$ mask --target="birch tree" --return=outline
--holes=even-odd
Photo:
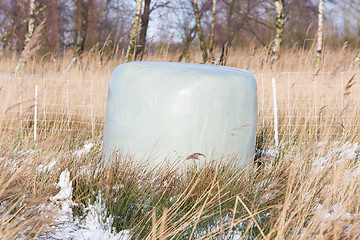
[[[149,22],[151,10],[150,9],[151,0],[145,0],[144,7],[143,11],[141,15],[141,23],[139,37],[138,47],[136,55],[140,57],[138,58],[141,60],[143,56],[146,44],[146,39]]]
[[[195,0],[193,2],[193,9],[196,21],[196,23],[198,35],[200,42],[200,48],[202,52],[203,62],[204,63],[206,63],[208,59],[208,55],[207,50],[206,43],[203,31],[201,24],[199,12],[198,7],[198,2],[199,1]]]
[[[144,53],[145,48],[146,46],[146,42],[148,27],[149,26],[150,14],[157,9],[167,7],[170,3],[170,1],[161,1],[157,0],[154,4],[150,4],[154,2],[155,1],[149,0],[144,0],[144,5],[143,10],[141,14],[140,20],[140,26],[138,44],[136,44],[136,54],[134,58],[135,59],[137,59],[142,60]]]
[[[270,56],[271,56],[270,61],[272,63],[279,59],[279,55],[282,39],[283,32],[284,26],[284,11],[283,0],[275,0],[275,6],[277,15],[276,19],[276,23],[275,36],[272,46],[270,50],[271,51]]]
[[[36,4],[35,0],[30,0],[29,7],[29,14],[28,18],[27,31],[25,35],[25,41],[24,48],[20,57],[14,70],[15,74],[18,74],[20,70],[26,62],[28,58],[32,55],[30,50],[35,46],[36,42],[37,39],[33,39],[32,43],[30,43],[31,38],[32,39],[35,27],[35,16]],[[38,50],[36,48],[35,52]],[[41,31],[42,27],[41,28],[39,31]]]
[[[323,10],[324,0],[319,0],[318,15],[318,27],[317,40],[316,57],[317,65],[319,66],[320,61],[322,53],[323,41]]]
[[[25,37],[25,45],[29,42],[34,32],[35,26],[35,16],[36,4],[35,0],[30,0],[29,7],[29,16],[27,29],[27,33]]]
[[[56,1],[54,0],[50,2],[50,3],[43,6],[36,10],[36,4],[35,6],[33,5],[34,10],[33,14],[31,7],[29,10],[26,17],[22,20],[19,11],[23,6],[23,4],[19,2],[13,3],[12,1],[12,4],[16,5],[15,9],[5,9],[6,14],[5,15],[11,19],[9,25],[0,37],[0,42],[4,42],[4,48],[8,39],[10,35],[14,34],[15,30],[24,24],[27,24],[26,32],[24,36],[26,40],[22,43],[24,43],[23,47],[28,43],[34,32],[35,26],[35,20],[37,16],[45,10]],[[31,26],[31,27],[30,31],[29,32],[29,26]],[[34,20],[30,20],[31,17]]]
[[[214,37],[215,33],[214,33],[216,17],[216,0],[213,0],[212,3],[212,14],[211,29],[209,45],[209,54],[212,59],[214,58],[213,53],[214,41]]]
[[[130,37],[130,39],[127,50],[125,60],[125,62],[131,62],[134,57],[135,50],[137,37],[138,37],[139,25],[140,18],[141,14],[142,0],[137,0],[137,4],[136,11],[134,19],[134,21]]]

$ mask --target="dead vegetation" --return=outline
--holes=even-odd
[[[134,162],[130,156],[119,156],[109,169],[103,169],[99,163],[102,156],[101,125],[96,126],[100,134],[64,132],[57,131],[60,127],[67,129],[69,119],[59,115],[46,115],[48,120],[57,120],[46,126],[47,134],[41,133],[36,146],[32,139],[31,120],[25,126],[22,137],[17,124],[1,135],[0,164],[0,238],[6,239],[25,238],[38,238],[51,234],[57,214],[53,210],[42,207],[49,204],[49,198],[58,192],[54,185],[59,179],[60,173],[68,168],[73,185],[74,217],[82,218],[84,209],[101,194],[104,200],[108,215],[114,218],[112,225],[118,231],[131,228],[134,239],[214,239],[285,239],[352,239],[359,238],[360,217],[359,212],[360,177],[358,135],[358,118],[342,121],[342,116],[357,116],[358,111],[354,106],[357,94],[357,73],[351,73],[344,81],[343,95],[345,100],[343,112],[337,112],[333,118],[317,118],[324,125],[319,131],[323,137],[316,139],[310,136],[315,134],[313,112],[308,109],[295,110],[299,117],[291,120],[295,127],[290,129],[291,138],[281,139],[278,149],[274,149],[272,135],[267,135],[272,121],[265,121],[265,127],[259,127],[257,149],[259,157],[258,164],[240,171],[230,166],[215,163],[203,169],[190,169],[183,171],[172,165],[155,170]],[[47,89],[61,91],[66,85],[84,91],[89,83],[83,80],[108,80],[114,67],[124,60],[124,55],[117,53],[116,57],[108,57],[102,50],[103,66],[98,68],[99,58],[93,53],[83,54],[81,64],[75,65],[63,76],[64,70],[71,60],[72,54],[62,57],[49,54],[44,57],[32,56],[24,67],[20,82],[14,83],[1,77],[3,102],[1,109],[2,119],[7,118],[12,110],[17,109],[18,87],[24,89],[33,87],[30,82],[25,82],[29,74],[52,79],[61,79]],[[309,72],[310,77],[293,79],[290,85],[305,82],[313,83],[313,77],[317,71],[313,52],[296,50],[283,51],[279,60],[271,66],[263,65],[261,69],[259,63],[267,55],[267,49],[232,50],[227,62],[229,66],[247,69],[253,72],[290,71]],[[330,83],[338,71],[347,71],[351,63],[347,58],[350,51],[345,49],[340,52],[325,51],[320,71],[330,72],[329,77],[316,80]],[[170,61],[178,60],[180,52],[168,52],[164,54],[145,52],[143,60],[162,61],[165,57]],[[0,72],[11,72],[18,59],[12,55],[2,55],[0,67]],[[17,118],[31,119],[33,96],[23,97],[23,113]],[[299,100],[313,95],[313,90],[295,91],[299,98],[298,106],[304,104]],[[95,143],[87,153],[77,154],[86,141]],[[79,104],[89,103],[89,99],[77,94]],[[106,91],[107,86],[92,85],[94,91]],[[191,62],[202,62],[201,53],[197,53]],[[283,120],[280,132],[288,132],[287,122]],[[317,110],[325,113],[333,102]],[[279,98],[287,96],[288,92],[279,90]],[[57,111],[66,115],[67,109],[58,107]],[[325,94],[332,94],[331,89],[322,89]],[[82,126],[70,125],[75,129],[82,131]],[[2,125],[10,127],[10,123],[3,120]],[[60,95],[55,102],[64,100]],[[100,122],[104,120],[99,117],[94,122]],[[52,168],[45,167],[55,161]],[[279,113],[289,114],[286,109]],[[274,155],[266,154],[271,149]],[[68,78],[75,82],[66,82]],[[106,101],[98,97],[97,101]],[[199,155],[189,157],[197,159]],[[40,130],[45,127],[40,123]]]

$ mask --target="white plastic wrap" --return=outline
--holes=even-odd
[[[133,62],[119,65],[113,72],[109,86],[104,133],[104,163],[107,164],[115,150],[135,155],[135,159],[148,160],[155,166],[163,161],[167,156],[175,154],[185,159],[194,153],[207,157],[197,161],[208,161],[214,158],[230,154],[236,154],[239,167],[250,164],[254,155],[257,118],[257,93],[255,77],[248,72],[233,68],[199,64],[147,62]]]

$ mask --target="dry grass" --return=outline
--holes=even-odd
[[[335,51],[325,51],[322,69],[315,69],[315,59],[312,51],[292,50],[284,51],[279,61],[272,66],[265,62],[260,68],[262,61],[266,55],[266,49],[253,50],[250,46],[249,50],[244,49],[231,51],[228,62],[230,66],[245,69],[253,72],[258,82],[259,112],[262,127],[272,125],[272,93],[271,78],[276,77],[278,95],[279,121],[282,133],[287,135],[302,132],[306,128],[307,134],[323,136],[344,131],[351,132],[358,126],[357,117],[360,94],[356,69],[349,71],[352,55],[356,53],[346,49]],[[100,132],[104,121],[105,109],[108,83],[112,71],[117,65],[123,62],[124,58],[119,52],[113,58],[104,51],[104,47],[98,48],[94,47],[90,52],[83,54],[79,63],[74,65],[65,75],[64,71],[73,56],[69,54],[64,57],[58,57],[51,54],[35,57],[25,65],[22,78],[0,77],[0,82],[4,101],[0,107],[0,111],[4,114],[1,120],[8,119],[1,126],[20,128],[19,119],[22,119],[23,128],[31,128],[33,115],[35,83],[39,86],[38,109],[40,128],[46,132],[60,130],[77,130],[93,132]],[[144,56],[144,60],[161,61],[167,60],[175,62],[178,58],[178,52],[168,52],[167,44],[157,52],[151,52]],[[12,72],[17,60],[15,55],[0,59],[0,72]],[[193,62],[201,61],[201,54],[194,54]],[[263,123],[262,117],[267,118]]]
[[[74,207],[73,212],[80,217],[89,201],[94,202],[97,195],[101,192],[109,212],[114,218],[113,226],[119,231],[123,229],[132,229],[135,237],[142,239],[167,239],[173,237],[177,239],[188,239],[192,236],[201,239],[218,238],[227,239],[234,234],[253,239],[311,239],[318,238],[351,239],[359,237],[359,185],[360,171],[358,161],[358,155],[346,154],[349,149],[339,150],[344,145],[344,141],[319,144],[304,144],[305,141],[280,149],[278,157],[266,160],[260,168],[250,167],[241,171],[228,166],[213,164],[202,170],[190,169],[184,172],[171,166],[162,169],[152,170],[133,162],[131,158],[126,156],[119,157],[108,170],[99,167],[102,153],[101,143],[99,140],[89,153],[79,158],[74,152],[87,136],[79,136],[63,140],[63,144],[58,144],[58,139],[48,140],[31,152],[21,154],[19,150],[31,148],[15,142],[3,143],[3,153],[10,155],[0,163],[2,180],[1,191],[1,202],[5,209],[1,209],[1,235],[10,239],[22,236],[34,236],[40,232],[44,235],[51,230],[53,211],[45,214],[38,204],[49,204],[49,197],[57,194],[54,186],[63,170],[69,168],[73,187],[73,200],[80,205]],[[39,171],[40,164],[46,165],[53,160],[57,161],[55,167],[50,171]],[[14,175],[10,168],[16,169]]]
[[[9,239],[43,236],[51,232],[54,214],[38,205],[49,203],[49,197],[55,195],[57,190],[53,187],[63,169],[69,169],[73,187],[73,199],[78,205],[72,210],[80,218],[90,198],[92,203],[101,190],[106,207],[114,218],[113,226],[119,231],[123,229],[132,229],[135,238],[142,239],[218,239],[228,239],[235,234],[241,239],[352,239],[360,238],[360,184],[359,152],[358,147],[348,144],[357,142],[359,92],[356,84],[358,77],[353,71],[341,76],[337,71],[347,71],[353,54],[350,50],[325,51],[323,65],[318,76],[313,51],[290,50],[283,52],[278,63],[270,67],[267,63],[260,67],[260,63],[266,54],[266,49],[255,50],[250,49],[234,50],[227,60],[230,66],[251,70],[255,73],[259,88],[259,116],[272,116],[272,96],[270,76],[261,72],[309,72],[296,75],[289,80],[286,74],[277,74],[280,133],[285,134],[275,157],[263,157],[259,159],[260,167],[252,166],[241,171],[221,164],[214,164],[203,169],[191,169],[184,171],[171,166],[155,170],[136,163],[128,156],[119,156],[109,169],[98,167],[102,155],[101,134],[102,125],[95,125],[95,135],[91,125],[75,122],[103,123],[104,108],[95,109],[83,108],[60,106],[55,104],[70,102],[74,105],[88,105],[91,100],[94,106],[105,106],[107,82],[114,67],[123,62],[124,56],[112,58],[101,52],[102,64],[96,49],[84,55],[80,65],[76,65],[64,76],[63,72],[73,56],[57,57],[50,54],[42,57],[35,57],[24,66],[23,78],[15,82],[13,78],[0,77],[3,103],[0,109],[2,114],[1,119],[15,119],[15,121],[3,120],[1,125],[12,129],[3,132],[1,141],[0,180],[0,238]],[[39,114],[39,120],[40,136],[36,148],[32,138],[32,118],[35,82],[39,85],[39,113],[45,112],[41,102],[46,101],[45,115]],[[273,147],[271,119],[259,121],[257,148],[266,150]],[[144,55],[144,60],[160,61],[165,60],[176,61],[179,54],[162,50]],[[17,61],[16,56],[12,55],[0,59],[0,72],[12,72]],[[96,144],[89,153],[79,157],[75,154],[87,138]],[[39,166],[48,164],[55,159],[57,165],[50,171],[39,171]],[[89,92],[93,94],[74,94],[69,96],[53,93],[66,91],[67,88],[74,92]],[[201,54],[194,54],[193,62],[201,62]],[[19,119],[23,119],[23,132],[21,137],[19,130]],[[69,128],[90,133],[63,132]],[[19,111],[20,89],[22,94],[21,115]],[[53,79],[44,83],[42,78]],[[32,78],[26,74],[36,74]],[[44,117],[48,121],[45,127]],[[330,72],[324,75],[321,71]],[[314,113],[315,105],[318,111]]]

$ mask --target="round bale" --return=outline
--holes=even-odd
[[[235,163],[240,167],[250,164],[254,155],[257,120],[257,90],[255,78],[248,72],[234,68],[211,65],[179,63],[145,62],[132,62],[118,66],[112,74],[109,86],[104,133],[104,156],[103,161],[106,165],[111,161],[114,151],[119,150],[123,153],[135,155],[135,159],[146,160],[153,166],[160,164],[168,156],[178,155],[186,161],[192,159],[200,164],[216,158],[236,154]]]

